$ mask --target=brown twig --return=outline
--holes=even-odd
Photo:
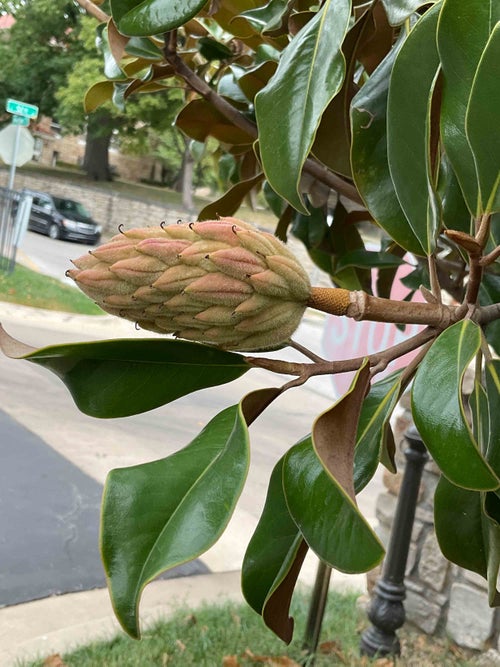
[[[101,22],[107,22],[111,17],[102,10],[90,0],[76,0],[77,3],[89,14]]]
[[[488,254],[483,256],[480,260],[479,262],[482,267],[486,266],[493,263],[494,262],[500,257],[500,245]]]
[[[434,255],[429,255],[428,260],[428,266],[430,281],[431,292],[434,297],[438,303],[442,302],[441,292],[441,288],[440,284],[437,270],[436,259]]]
[[[166,60],[180,77],[186,82],[191,89],[198,93],[234,125],[248,134],[251,141],[258,139],[258,130],[256,125],[222,97],[192,70],[182,59],[178,54],[170,33],[165,33],[164,38],[165,44],[163,52]],[[304,171],[340,194],[354,202],[365,206],[356,188],[351,184],[330,171],[324,165],[309,157],[304,164]]]
[[[491,213],[487,213],[482,215],[478,220],[476,224],[476,232],[475,239],[482,249],[486,246],[490,230]]]
[[[500,319],[500,303],[496,303],[490,305],[478,307],[474,312],[471,318],[473,321],[482,326],[485,326],[490,323],[496,320]]]
[[[288,343],[289,346],[298,351],[308,358],[315,362],[322,362],[326,361],[326,360],[317,355],[312,351],[308,348],[307,348],[296,341],[290,339]]]
[[[310,363],[298,363],[281,360],[257,357],[245,357],[246,361],[252,366],[265,369],[280,374],[296,376],[301,379],[300,385],[311,377],[319,375],[325,375],[355,371],[359,368],[365,357],[359,357],[345,360]],[[382,370],[392,361],[420,347],[436,337],[439,333],[438,329],[428,327],[416,335],[383,351],[368,356],[370,366]]]

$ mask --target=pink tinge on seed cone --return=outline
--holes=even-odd
[[[224,349],[251,351],[279,348],[285,344],[298,326],[311,294],[311,287],[307,274],[292,253],[275,237],[235,218],[228,217],[217,220],[139,228],[122,232],[103,245],[73,261],[75,267],[67,272],[77,285],[105,311],[135,322],[142,328],[161,333],[169,333],[184,339],[215,345]]]

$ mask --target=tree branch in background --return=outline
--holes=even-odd
[[[107,22],[111,17],[108,15],[90,0],[76,0],[77,4],[78,4],[89,14],[101,22]]]

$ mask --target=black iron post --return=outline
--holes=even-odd
[[[421,478],[424,465],[429,458],[426,448],[416,428],[412,425],[404,435],[409,445],[404,454],[407,461],[400,491],[388,549],[384,563],[383,572],[375,587],[375,594],[367,614],[372,624],[361,636],[360,651],[369,656],[400,655],[400,643],[396,632],[405,622],[405,612],[403,603],[406,593],[404,579]]]
[[[310,603],[303,645],[304,650],[306,650],[306,663],[308,667],[314,666],[314,655],[317,651],[324,613],[326,605],[331,575],[331,568],[320,560],[319,562],[315,582]]]

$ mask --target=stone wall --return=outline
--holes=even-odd
[[[406,592],[405,608],[407,621],[425,633],[430,634],[446,635],[459,646],[483,651],[491,647],[500,650],[500,609],[491,609],[488,604],[486,581],[477,574],[464,570],[451,563],[441,554],[434,531],[433,512],[433,496],[440,474],[436,465],[431,459],[425,466],[422,478],[405,578]],[[396,432],[398,475],[385,473],[384,480],[386,491],[377,498],[376,513],[379,523],[377,531],[382,541],[387,546],[394,517],[405,463],[404,449],[408,446],[403,435],[411,423],[408,397],[403,402],[404,411],[397,421]],[[369,575],[369,586],[370,591],[381,571],[375,571]]]
[[[36,142],[36,157],[39,164],[55,167],[60,162],[71,165],[82,166],[85,152],[85,136],[69,135],[58,135],[38,132]],[[111,147],[109,151],[109,163],[113,171],[123,179],[138,182],[142,180],[161,180],[161,163],[153,157],[126,155],[121,153],[115,148]],[[41,121],[38,126],[43,126]]]
[[[44,191],[57,196],[71,198],[83,203],[97,222],[103,225],[104,236],[108,237],[116,233],[119,225],[122,224],[127,228],[138,226],[157,225],[163,220],[173,222],[180,218],[188,219],[183,211],[162,206],[158,204],[128,196],[122,192],[118,193],[93,187],[87,183],[81,185],[52,176],[40,176],[18,170],[16,173],[15,184],[16,191],[25,188],[40,191]],[[8,170],[0,168],[0,186],[7,186],[8,180]]]

